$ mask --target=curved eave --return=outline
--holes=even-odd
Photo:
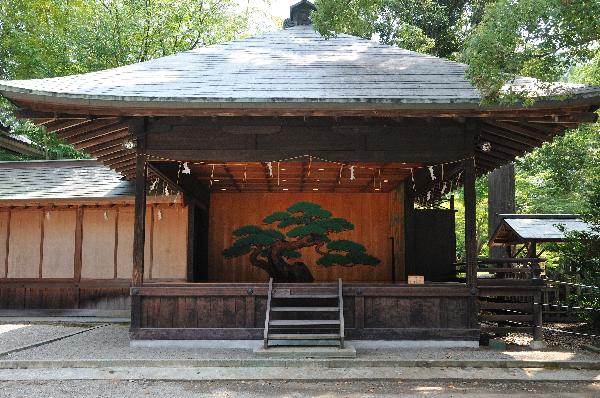
[[[483,106],[479,97],[459,99],[451,98],[433,98],[429,99],[405,97],[309,98],[288,97],[274,98],[251,97],[223,98],[195,97],[159,97],[92,95],[57,93],[24,89],[0,84],[0,94],[20,107],[36,111],[55,112],[77,115],[130,116],[222,116],[239,115],[258,116],[265,115],[288,116],[380,115],[451,116],[489,116],[507,113],[533,113],[540,109],[558,109],[590,105],[592,112],[600,105],[600,88],[589,89],[578,93],[557,95],[536,98],[534,105],[526,107],[521,104],[515,104],[510,106],[496,105]]]

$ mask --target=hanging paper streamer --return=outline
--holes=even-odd
[[[414,192],[416,189],[416,185],[414,175],[414,169],[412,168],[410,168],[411,176],[412,188]]]
[[[191,174],[191,171],[189,167],[188,162],[184,162],[186,163],[183,163],[183,168],[182,173],[185,174]]]
[[[108,215],[106,211],[104,211],[103,216],[105,221],[108,221],[109,220]]]
[[[267,165],[269,176],[269,177],[273,177],[273,169],[272,162],[267,162],[266,167]]]
[[[311,172],[312,161],[312,157],[313,156],[309,157],[309,162],[307,174],[307,177],[309,177]]]
[[[169,192],[170,194],[168,187],[168,186],[165,182],[164,190],[164,194],[165,196],[169,196]]]
[[[342,173],[344,165],[343,164],[340,166],[339,175],[338,184],[341,184]]]
[[[443,182],[444,178],[444,165],[442,162],[441,167],[441,179]]]
[[[447,187],[447,183],[445,182],[444,181],[441,191],[441,195],[443,195],[446,191]]]
[[[244,178],[243,180],[245,184],[247,181],[247,168],[248,167],[244,166]]]
[[[156,188],[159,181],[159,180],[157,177],[153,182],[150,187],[150,191],[155,191]]]
[[[213,163],[212,167],[211,174],[210,178],[211,180],[215,178],[214,177],[215,166]]]
[[[434,173],[434,166],[427,166],[429,170],[431,178],[432,181],[437,179]]]
[[[158,220],[160,221],[162,218],[162,214],[161,209],[158,209],[157,216]]]
[[[431,193],[432,195],[431,191],[428,191],[427,194],[426,200],[429,201],[430,201],[431,197]]]
[[[277,184],[279,187],[280,183],[280,162],[277,162]]]
[[[351,166],[350,167],[350,178],[351,182],[352,180],[356,180],[355,173],[355,167],[357,167],[353,165]]]

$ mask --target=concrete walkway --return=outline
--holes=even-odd
[[[158,381],[261,380],[333,381],[339,380],[470,380],[538,382],[552,380],[591,382],[600,381],[600,355],[581,351],[569,352],[549,349],[536,351],[524,348],[513,348],[503,351],[494,351],[486,348],[472,349],[358,349],[356,358],[309,359],[305,358],[262,358],[254,356],[251,349],[175,349],[130,347],[126,325],[110,325],[88,330],[91,325],[86,328],[65,330],[59,323],[54,334],[49,325],[20,327],[5,325],[0,337],[0,347],[7,342],[16,347],[25,342],[32,347],[0,356],[0,381],[73,380],[154,380]],[[31,344],[38,335],[42,344]]]
[[[533,368],[450,368],[432,367],[428,368],[412,367],[362,367],[340,368],[267,367],[106,367],[102,368],[19,369],[0,369],[0,381],[35,380],[142,380],[177,381],[276,380],[314,381],[359,380],[371,381],[380,380],[466,380],[505,381],[578,381],[585,382],[600,381],[600,370],[568,370]]]

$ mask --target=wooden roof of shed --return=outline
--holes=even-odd
[[[134,193],[133,183],[123,180],[123,176],[93,160],[69,160],[45,161],[16,161],[0,162],[0,202],[7,201],[43,199],[80,199],[126,197],[131,197]]]
[[[535,241],[536,242],[560,242],[566,240],[566,233],[571,232],[587,232],[591,231],[590,225],[581,219],[579,215],[563,214],[501,214],[502,221],[497,228],[490,240],[490,245],[516,244]]]

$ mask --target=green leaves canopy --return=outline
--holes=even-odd
[[[446,57],[453,57],[459,50],[471,26],[477,23],[481,18],[486,0],[319,0],[315,0],[317,10],[311,16],[317,31],[326,36],[331,36],[336,33],[347,33],[370,39],[374,34],[378,35],[381,42],[420,52]]]
[[[595,58],[595,71],[599,71],[598,57],[600,36],[600,1],[595,0],[353,0],[316,0],[317,9],[312,16],[316,29],[325,36],[332,36],[338,33],[348,33],[367,38],[377,35],[382,43],[465,62],[469,65],[468,76],[474,85],[480,89],[486,102],[504,101],[509,102],[527,97],[527,93],[500,96],[501,88],[516,75],[531,76],[547,82],[561,80],[572,67],[590,62]]]
[[[569,69],[578,64],[585,63],[598,56],[598,42],[600,38],[600,0],[579,0],[575,1],[555,0],[499,0],[487,6],[483,20],[468,38],[463,53],[463,60],[469,65],[468,76],[482,92],[488,101],[500,99],[499,90],[508,80],[517,75],[530,76],[546,81],[562,80]]]
[[[9,0],[1,0],[0,8],[0,80],[42,78],[84,73],[121,66],[203,46],[235,39],[245,34],[249,15],[237,13],[238,4],[235,0]],[[45,151],[45,158],[80,157],[86,156],[59,142],[53,134],[49,134],[29,123],[14,120],[10,104],[0,98],[0,119],[10,126],[15,134],[24,134]]]

